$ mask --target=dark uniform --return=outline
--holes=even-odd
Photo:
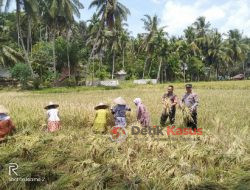
[[[168,116],[169,118],[171,126],[172,125],[174,124],[175,120],[176,106],[174,106],[176,105],[172,106],[169,112],[170,113],[167,113],[165,107],[164,109],[161,116],[161,120],[160,122],[163,127],[166,123]],[[177,103],[177,97],[174,93],[168,94],[170,93],[165,93],[162,98],[163,100],[168,98],[168,100],[169,98],[172,104],[174,103]]]

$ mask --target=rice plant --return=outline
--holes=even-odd
[[[193,89],[199,94],[200,102],[198,109],[198,127],[203,129],[203,134],[199,136],[167,136],[167,129],[163,129],[163,136],[149,135],[132,135],[131,128],[136,125],[135,108],[132,101],[135,97],[141,97],[150,112],[152,125],[159,125],[162,110],[161,99],[164,90],[161,85],[147,85],[142,87],[104,91],[100,90],[62,93],[12,92],[0,92],[1,103],[9,109],[12,118],[17,127],[17,131],[13,136],[9,136],[5,142],[0,144],[0,163],[3,168],[0,172],[0,190],[17,190],[55,190],[68,189],[72,190],[117,189],[154,189],[160,190],[171,189],[175,190],[194,189],[245,189],[249,188],[250,164],[249,154],[250,146],[249,142],[250,136],[249,124],[250,91],[248,82],[244,87],[240,82],[240,89],[223,89],[223,84],[216,83],[219,89],[210,90],[203,87],[201,82],[201,87]],[[128,136],[125,142],[121,143],[112,142],[109,134],[96,134],[92,132],[92,126],[95,114],[93,107],[102,101],[112,105],[112,99],[122,95],[132,109],[127,119],[127,128]],[[46,122],[46,116],[43,108],[50,100],[59,103],[59,111],[63,128],[55,133],[48,133],[43,129]],[[27,178],[33,177],[44,179],[44,181],[38,182],[11,181],[8,172],[9,163],[16,163],[20,166],[17,171],[20,177]],[[176,118],[176,127],[182,126],[183,111],[177,109]],[[113,117],[110,113],[108,125],[109,130],[114,124]],[[176,93],[179,97],[184,93],[184,89],[177,88]],[[167,140],[158,140],[162,138]]]

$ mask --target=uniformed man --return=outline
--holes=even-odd
[[[196,93],[192,92],[192,84],[186,84],[186,92],[182,98],[182,104],[183,104],[189,108],[191,113],[191,118],[192,116],[193,121],[188,121],[187,123],[187,127],[189,127],[193,129],[193,130],[197,130],[197,113],[198,101],[198,97]]]
[[[175,121],[175,117],[177,101],[177,96],[173,93],[174,89],[173,85],[169,85],[168,88],[168,89],[167,93],[164,94],[162,98],[163,104],[164,104],[166,99],[169,99],[171,103],[171,106],[169,112],[166,111],[166,108],[164,108],[161,116],[161,120],[160,122],[162,126],[165,126],[166,124],[166,122],[169,116],[170,124],[173,125]]]

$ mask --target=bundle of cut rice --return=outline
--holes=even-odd
[[[166,114],[170,112],[171,108],[171,104],[172,104],[170,99],[169,98],[165,98],[163,104],[163,108]]]
[[[193,120],[190,109],[186,106],[183,106],[182,109],[182,115],[183,123],[192,122],[193,122]]]

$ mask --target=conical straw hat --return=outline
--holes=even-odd
[[[125,100],[121,97],[117,97],[119,98],[114,99],[114,103],[120,105],[126,105],[126,104]]]
[[[57,107],[55,108],[59,107],[59,105],[55,103],[51,102],[49,102],[49,104],[43,109],[49,109],[51,107]]]
[[[96,110],[101,109],[105,109],[109,107],[108,105],[103,103],[99,103],[97,106],[96,105],[94,109]]]

